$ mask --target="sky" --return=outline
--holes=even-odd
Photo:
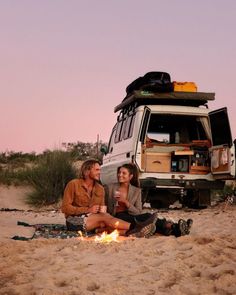
[[[236,98],[236,0],[174,0],[170,1],[152,0],[44,0],[37,1],[27,0],[0,0],[0,152],[15,151],[39,153],[47,149],[59,148],[63,142],[96,142],[98,136],[104,142],[108,142],[111,130],[116,120],[114,108],[124,98],[126,86],[135,79],[150,71],[164,71],[170,73],[172,81],[194,81],[198,86],[199,91],[216,93],[216,100],[208,104],[212,110],[227,106],[233,138],[236,138],[236,118],[235,114]]]

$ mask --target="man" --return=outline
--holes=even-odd
[[[105,227],[122,231],[127,235],[131,235],[137,237],[149,237],[154,233],[156,228],[153,217],[141,224],[131,223],[116,218],[107,213],[100,213],[100,206],[105,205],[105,194],[103,186],[99,183],[100,175],[100,165],[98,161],[93,159],[91,159],[84,162],[81,167],[79,179],[70,180],[65,189],[62,204],[62,211],[65,215],[68,230],[73,230],[85,232],[104,227]]]

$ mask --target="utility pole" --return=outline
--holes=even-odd
[[[99,156],[99,134],[97,134],[97,160]]]

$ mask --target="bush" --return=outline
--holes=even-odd
[[[17,152],[11,151],[7,151],[9,152],[4,152],[0,153],[0,163],[5,164],[11,164],[20,165],[24,163],[33,162],[37,159],[38,156],[34,153],[36,152],[28,153]]]
[[[34,191],[28,195],[28,203],[38,206],[45,205],[53,204],[58,202],[63,195],[64,189],[68,181],[76,177],[76,170],[72,164],[72,160],[66,152],[60,151],[55,151],[44,154],[39,160],[36,166],[32,168],[28,168],[26,177],[29,184],[33,186]]]
[[[1,184],[10,185],[16,185],[14,186],[28,184],[27,175],[28,175],[27,171],[23,165],[23,168],[19,168],[17,169],[11,165],[8,165],[4,168],[0,166],[0,182]]]

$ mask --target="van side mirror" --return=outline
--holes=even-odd
[[[108,147],[106,145],[102,145],[100,149],[100,152],[105,155],[108,153]]]

